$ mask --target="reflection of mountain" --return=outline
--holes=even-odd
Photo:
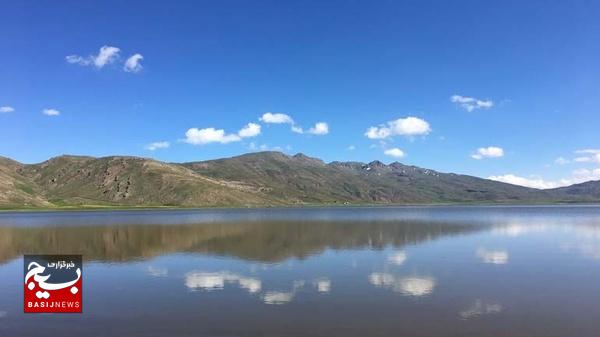
[[[447,224],[436,222],[389,222],[256,222],[189,225],[138,225],[116,226],[48,227],[0,227],[0,261],[6,262],[23,254],[83,254],[85,260],[112,261],[124,261],[149,258],[169,253],[184,252],[194,252],[238,257],[244,259],[262,261],[278,261],[293,257],[302,258],[329,248],[334,249],[369,247],[376,249],[390,244],[397,247],[433,239],[446,235],[460,234],[478,229],[473,225]]]

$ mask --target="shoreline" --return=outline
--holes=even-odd
[[[236,206],[169,206],[120,206],[112,205],[108,206],[98,205],[51,207],[40,207],[0,208],[0,214],[7,213],[34,213],[57,212],[104,212],[127,211],[146,211],[159,210],[163,211],[202,210],[250,210],[297,209],[339,208],[384,208],[417,207],[466,207],[470,206],[479,207],[520,207],[543,206],[552,207],[563,206],[586,207],[593,207],[600,206],[600,202],[557,202],[549,201],[547,202],[529,202],[523,203],[501,202],[474,202],[430,203],[398,204],[318,204],[284,205]]]

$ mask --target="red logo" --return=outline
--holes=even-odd
[[[24,313],[82,313],[82,255],[24,255]]]

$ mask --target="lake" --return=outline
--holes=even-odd
[[[600,336],[600,206],[438,206],[434,207],[370,207],[283,209],[44,212],[0,212],[0,336],[345,336],[578,336]],[[83,254],[83,314],[23,314],[23,254]]]

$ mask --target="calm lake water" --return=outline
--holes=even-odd
[[[226,210],[0,213],[0,336],[345,336],[572,336],[577,337],[600,336],[600,206],[537,206],[533,207],[404,207]],[[23,314],[23,254],[82,254],[84,259],[83,290],[83,314]]]

